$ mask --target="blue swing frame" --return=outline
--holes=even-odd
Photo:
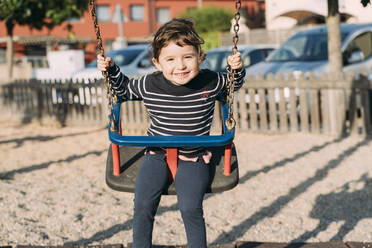
[[[219,95],[217,100],[221,102],[222,112],[223,127],[223,131],[221,135],[197,136],[124,136],[119,133],[120,117],[120,113],[121,103],[124,102],[122,98],[118,96],[118,102],[113,105],[113,116],[110,117],[113,121],[115,128],[113,132],[111,129],[112,122],[110,122],[108,130],[109,132],[109,138],[112,143],[121,146],[151,147],[186,147],[197,146],[210,147],[221,146],[229,144],[233,141],[235,133],[235,127],[229,130],[226,125],[226,121],[228,117],[228,113],[229,107],[228,103],[224,100],[223,96]]]

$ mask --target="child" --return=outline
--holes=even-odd
[[[199,67],[205,56],[201,49],[202,40],[195,31],[191,21],[184,19],[173,19],[161,27],[156,33],[152,42],[153,56],[152,61],[159,71],[136,79],[130,79],[125,76],[111,58],[98,55],[98,68],[103,71],[107,70],[113,84],[113,88],[117,94],[125,99],[138,99],[143,100],[149,114],[151,122],[148,132],[149,136],[189,135],[196,136],[209,135],[212,122],[215,101],[218,94],[225,90],[228,78],[228,73],[218,73],[207,70],[200,70]],[[206,248],[206,232],[202,205],[204,196],[209,185],[209,172],[208,165],[212,154],[203,147],[179,148],[178,167],[175,182],[178,202],[185,228],[189,248]],[[133,227],[133,248],[151,247],[154,217],[156,213],[164,187],[168,186],[168,172],[164,149],[148,147],[144,160],[137,173],[135,189]],[[229,70],[235,70],[235,90],[239,89],[244,81],[245,71],[238,51],[236,54],[228,57]]]

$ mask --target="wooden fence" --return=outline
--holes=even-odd
[[[55,122],[64,125],[87,125],[91,124],[95,125],[103,123],[105,112],[103,109],[104,99],[102,96],[102,82],[98,81],[83,83],[85,82],[79,82],[55,80],[46,80],[44,81],[32,80],[26,81],[18,81],[0,86],[0,95],[1,99],[0,106],[2,110],[0,112],[6,118],[26,123],[36,119],[42,122]]]
[[[347,134],[364,135],[371,134],[371,115],[372,83],[365,78],[354,79],[350,76],[341,80],[333,81],[325,75],[318,79],[313,76],[307,78],[303,77],[296,79],[290,77],[285,80],[283,76],[263,78],[248,78],[242,89],[235,93],[235,99],[233,108],[238,132],[258,132],[269,133],[302,132],[337,135]],[[49,121],[57,122],[63,125],[106,125],[108,108],[102,81],[92,82],[52,81],[20,81],[0,86],[0,112],[3,118],[17,119],[25,123],[35,119],[42,122]],[[123,104],[121,116],[125,133],[131,135],[144,134],[149,123],[145,108],[141,102],[130,102]],[[213,132],[220,132],[220,124],[219,111],[215,111],[215,119],[213,125]]]

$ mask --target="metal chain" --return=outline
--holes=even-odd
[[[116,131],[115,122],[115,117],[113,113],[113,104],[117,104],[117,97],[112,87],[112,83],[111,82],[107,71],[102,71],[102,74],[104,78],[104,84],[106,88],[106,93],[108,101],[108,107],[109,113],[108,118],[111,123],[111,131]],[[102,38],[100,33],[100,29],[98,24],[96,12],[95,0],[90,0],[91,14],[91,15],[93,22],[96,35],[97,43],[97,54],[104,56],[104,51]]]
[[[236,70],[231,69],[229,74],[229,78],[227,88],[227,100],[226,98],[229,108],[228,113],[228,117],[225,124],[228,129],[229,130],[233,130],[231,129],[235,128],[236,122],[233,116],[234,91],[235,81],[234,77],[235,71]],[[240,10],[241,6],[241,0],[237,0],[235,3],[235,7],[236,11],[234,17],[235,23],[233,27],[234,32],[233,41],[232,54],[236,54],[238,51],[237,44],[239,40],[238,32],[239,30]]]

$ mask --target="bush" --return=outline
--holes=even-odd
[[[231,10],[222,8],[212,7],[202,7],[204,8],[190,9],[185,12],[181,13],[178,17],[186,18],[191,17],[195,22],[195,28],[198,33],[204,33],[216,31],[229,31],[231,26],[231,21],[234,17],[234,13]]]
[[[204,51],[220,46],[221,44],[219,37],[219,33],[229,31],[231,27],[231,21],[234,17],[234,12],[228,9],[213,7],[202,7],[204,8],[190,9],[185,12],[181,13],[178,17],[185,18],[192,18],[195,22],[195,29],[203,39],[204,39],[205,43],[202,47]]]

